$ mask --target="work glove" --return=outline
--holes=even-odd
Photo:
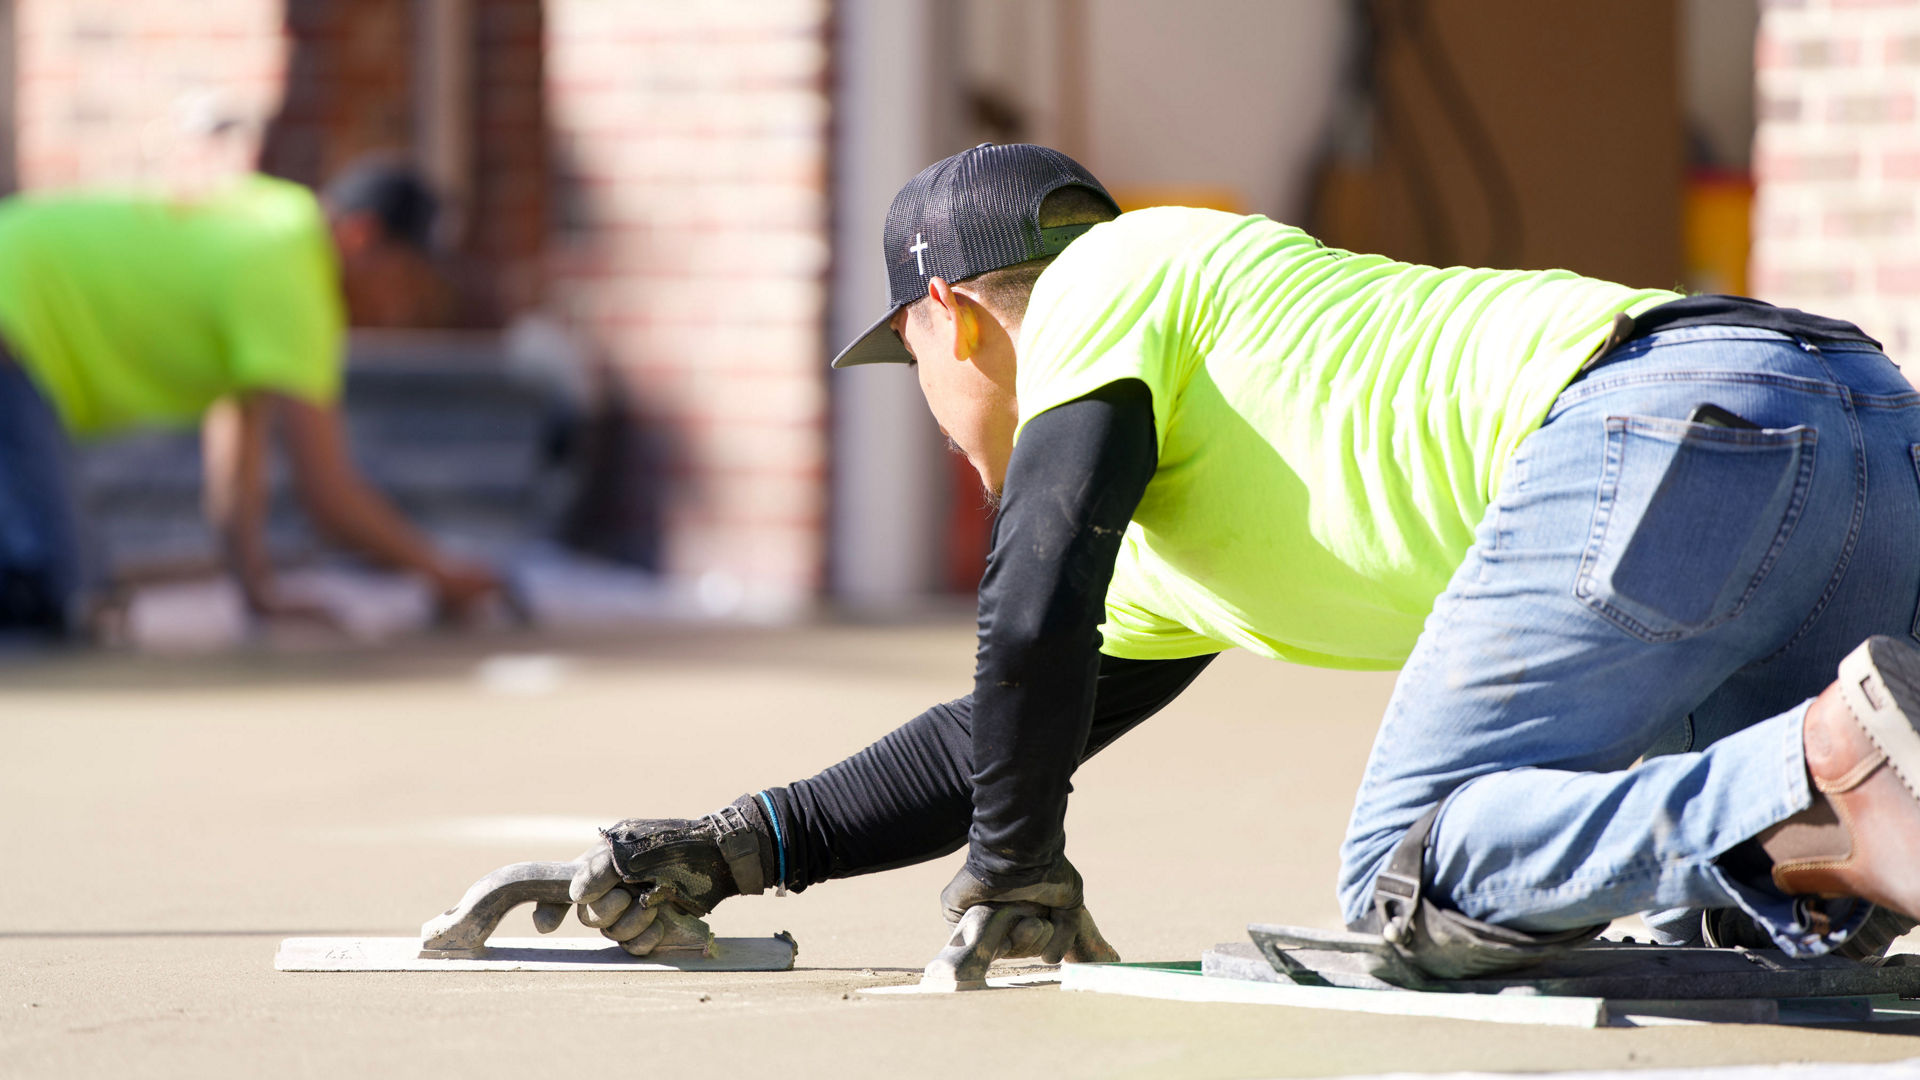
[[[1085,906],[1082,879],[1070,862],[1060,855],[1038,883],[1011,888],[995,888],[984,884],[964,865],[940,895],[951,933],[948,945],[927,969],[929,979],[955,978],[960,983],[976,982],[994,960],[1039,957],[1044,963],[1075,962],[1117,962],[1119,955],[1101,934]]]
[[[717,903],[741,891],[719,844],[721,829],[714,816],[700,819],[630,819],[603,831],[603,839],[580,856],[569,892],[581,923],[596,929],[634,956],[646,956],[657,949],[709,949],[713,936],[703,918]],[[549,932],[563,921],[567,905],[554,903],[538,905],[533,919],[540,932]]]

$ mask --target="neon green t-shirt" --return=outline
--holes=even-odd
[[[93,436],[132,426],[191,424],[219,397],[245,390],[272,390],[324,404],[338,395],[344,316],[336,259],[322,210],[310,190],[286,181],[253,176],[218,195],[188,204],[150,196],[98,193],[29,194],[0,201],[0,332],[74,435]]]
[[[1121,379],[1138,378],[1152,391],[1158,468],[1130,524],[1108,593],[1103,652],[1126,658],[1176,658],[1239,647],[1270,657],[1330,667],[1384,669],[1404,662],[1434,601],[1464,558],[1510,454],[1540,422],[1620,311],[1636,312],[1678,297],[1667,291],[1633,289],[1565,272],[1435,268],[1327,248],[1300,230],[1260,217],[1171,207],[1130,212],[1081,236],[1038,278],[1018,342],[1017,395],[1021,421]]]

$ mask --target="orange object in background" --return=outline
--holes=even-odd
[[[1751,216],[1754,188],[1751,176],[1744,172],[1695,168],[1687,177],[1682,207],[1684,286],[1690,292],[1748,295],[1747,267],[1751,244]]]
[[[1232,213],[1245,213],[1246,201],[1238,190],[1229,186],[1213,184],[1157,184],[1113,187],[1109,192],[1123,212],[1158,206],[1181,206],[1219,210]]]

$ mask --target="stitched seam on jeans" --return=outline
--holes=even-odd
[[[1856,408],[1863,409],[1894,411],[1903,411],[1913,408],[1920,408],[1920,390],[1892,395],[1882,395],[1854,392],[1852,396]]]
[[[1700,864],[1711,864],[1715,857],[1706,855],[1674,855],[1674,856],[1634,859],[1613,869],[1597,869],[1564,877],[1550,885],[1490,886],[1452,894],[1455,901],[1472,900],[1476,901],[1552,897],[1567,892],[1591,893],[1599,887],[1629,883],[1641,879],[1661,877],[1675,869],[1688,870]]]
[[[1604,454],[1600,497],[1596,498],[1587,540],[1573,586],[1575,599],[1585,604],[1591,595],[1591,576],[1612,515],[1614,499],[1608,494],[1616,489],[1624,448],[1625,427],[1623,418],[1609,416],[1605,421],[1607,440]]]
[[[1867,491],[1866,452],[1864,430],[1853,407],[1851,392],[1842,386],[1841,400],[1847,419],[1854,460],[1855,498],[1845,542],[1826,587],[1803,623],[1781,647],[1757,662],[1767,663],[1789,651],[1807,635],[1838,591],[1845,577],[1862,530]]]
[[[1506,505],[1521,495],[1527,485],[1529,463],[1525,442],[1508,460],[1500,493],[1494,499],[1487,512],[1492,540],[1480,554],[1480,570],[1477,577],[1480,584],[1487,584],[1492,573],[1489,557],[1511,552],[1513,538],[1511,530],[1511,514]]]
[[[1562,393],[1556,400],[1556,406],[1570,406],[1603,393],[1634,386],[1678,382],[1716,383],[1777,386],[1786,389],[1833,397],[1845,394],[1847,389],[1833,382],[1806,377],[1756,373],[1748,371],[1680,370],[1639,373],[1577,384]]]
[[[1646,642],[1656,644],[1671,643],[1683,637],[1688,631],[1678,629],[1666,630],[1656,630],[1604,600],[1588,597],[1584,599],[1588,607],[1601,615],[1608,621]]]
[[[1802,432],[1799,474],[1794,481],[1794,489],[1780,527],[1771,546],[1764,556],[1746,590],[1725,617],[1707,625],[1716,625],[1741,613],[1770,572],[1792,535],[1804,512],[1811,485],[1811,480],[1817,454],[1817,432],[1812,429]]]

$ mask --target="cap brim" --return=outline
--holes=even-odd
[[[884,314],[833,359],[830,366],[835,369],[872,363],[911,363],[914,359],[890,327],[890,323],[899,310],[899,305]]]

